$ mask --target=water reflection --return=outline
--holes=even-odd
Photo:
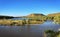
[[[43,37],[44,31],[50,29],[56,31],[60,28],[60,25],[51,23],[54,21],[46,21],[45,23],[38,25],[39,24],[35,25],[31,25],[21,26],[0,26],[0,37]]]

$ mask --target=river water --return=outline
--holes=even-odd
[[[44,31],[47,30],[52,29],[50,30],[58,31],[59,28],[60,30],[60,25],[58,24],[54,24],[53,21],[47,21],[42,24],[33,25],[25,26],[0,26],[0,37],[44,37]]]

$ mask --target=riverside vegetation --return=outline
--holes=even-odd
[[[55,24],[60,24],[60,13],[56,13],[54,14],[50,14],[47,16],[51,18],[51,20],[53,20]]]
[[[13,20],[10,18],[14,18],[16,17],[11,17],[7,16],[9,17],[6,16],[2,17],[4,16],[0,16],[0,25],[9,26],[19,26],[23,25],[36,24],[41,24],[45,22],[47,20],[53,20],[55,24],[56,23],[60,24],[60,13],[50,14],[49,14],[46,16],[42,14],[36,14],[38,13],[34,14],[31,14],[27,16],[23,16],[19,18],[27,18],[29,19],[17,20]]]
[[[60,37],[60,31],[56,31],[58,32],[51,30],[46,30],[44,33],[44,37]]]

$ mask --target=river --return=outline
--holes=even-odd
[[[44,31],[47,30],[52,29],[50,30],[58,31],[58,30],[60,27],[60,25],[58,24],[54,24],[53,21],[47,21],[42,24],[33,25],[25,26],[0,26],[0,37],[43,37],[44,35]]]

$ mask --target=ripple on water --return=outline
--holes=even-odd
[[[2,36],[3,34],[4,37],[8,35],[10,35],[7,37],[11,36],[12,37],[19,37],[17,36],[22,37],[43,37],[43,33],[44,31],[49,29],[57,31],[60,27],[60,25],[54,24],[53,25],[52,21],[47,21],[49,22],[46,22],[40,25],[36,25],[24,26],[0,26],[0,35]]]

